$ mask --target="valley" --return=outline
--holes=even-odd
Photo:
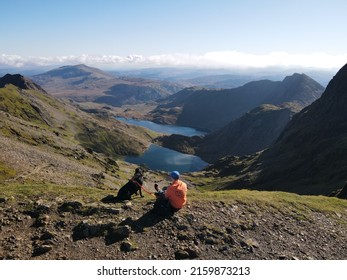
[[[263,80],[250,82],[231,89],[197,88],[179,81],[169,84],[142,78],[118,77],[81,64],[52,70],[31,79],[20,75],[6,75],[0,79],[0,231],[0,259],[346,259],[347,203],[345,199],[346,117],[346,65],[337,73],[326,89],[305,74],[293,74],[280,81]],[[108,200],[131,178],[138,164],[125,161],[126,157],[137,157],[154,145],[159,145],[192,155],[197,155],[211,163],[193,170],[183,170],[182,178],[188,185],[188,206],[169,219],[162,219],[150,212],[154,202],[153,196],[146,194],[145,198],[135,196],[131,201],[117,202]],[[116,117],[153,121],[161,124],[186,125],[207,131],[206,135],[169,135],[118,121]],[[145,167],[145,189],[154,192],[154,183],[163,187],[169,184],[166,169]]]

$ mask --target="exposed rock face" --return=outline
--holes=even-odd
[[[339,189],[335,192],[334,192],[332,196],[335,196],[342,199],[347,199],[347,183],[346,183],[343,188]]]
[[[1,78],[0,79],[0,88],[5,87],[6,84],[11,84],[21,89],[30,89],[35,90],[44,91],[41,87],[33,82],[29,79],[19,74],[13,74],[15,75],[7,74]]]

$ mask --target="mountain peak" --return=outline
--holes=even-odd
[[[30,89],[44,91],[41,87],[29,79],[19,74],[7,74],[1,78],[0,79],[0,88],[6,87],[4,86],[7,84],[11,84],[21,89]]]
[[[305,74],[303,73],[294,73],[293,75],[287,76],[283,79],[283,83],[286,84],[290,83],[288,84],[299,83],[305,81],[311,81],[315,82],[314,80]]]
[[[323,99],[330,98],[338,98],[336,99],[343,98],[343,103],[347,104],[347,99],[345,99],[347,95],[347,64],[345,64],[336,74],[333,78],[329,83],[325,91],[322,96]]]
[[[79,78],[83,79],[88,76],[88,77],[98,79],[110,80],[116,78],[110,74],[103,71],[97,68],[90,67],[84,64],[79,64],[77,65],[70,65],[62,66],[58,68],[54,69],[40,75],[35,75],[34,77],[36,78],[42,76],[56,77],[64,79],[75,78]]]

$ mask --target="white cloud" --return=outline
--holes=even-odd
[[[227,68],[244,67],[267,67],[271,66],[292,67],[308,67],[329,69],[342,67],[347,61],[347,54],[333,55],[320,52],[305,54],[292,54],[285,52],[274,52],[266,54],[252,54],[233,51],[224,51],[222,52],[209,52],[202,55],[179,53],[147,56],[137,55],[120,56],[112,55],[84,55],[76,56],[26,57],[15,55],[1,54],[0,59],[0,67],[28,67],[57,65],[86,64],[91,66],[112,68],[129,67],[155,67],[153,66],[212,67],[217,68],[222,67]]]

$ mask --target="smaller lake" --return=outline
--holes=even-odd
[[[151,144],[149,148],[140,156],[129,156],[125,157],[125,161],[139,165],[143,164],[153,170],[158,170],[169,171],[176,170],[180,172],[192,172],[201,170],[209,164],[200,158],[200,157],[192,155],[181,153],[171,149],[165,148],[155,144]],[[116,119],[130,124],[145,127],[157,132],[169,134],[178,134],[188,136],[193,136],[197,135],[201,136],[206,134],[205,132],[199,131],[193,128],[170,125],[163,125],[154,123],[150,121],[142,120],[127,119],[122,117],[117,117]]]
[[[141,126],[147,128],[156,132],[168,134],[177,134],[191,137],[192,136],[202,136],[206,134],[206,133],[195,129],[190,127],[186,127],[171,125],[164,125],[145,120],[141,120],[129,119],[121,117],[116,117],[117,120],[133,125]]]
[[[166,148],[153,144],[151,144],[149,148],[140,156],[126,156],[125,161],[139,165],[144,164],[153,170],[158,170],[169,171],[176,170],[182,173],[185,172],[192,172],[201,170],[208,165],[208,164],[199,157],[182,153]]]

